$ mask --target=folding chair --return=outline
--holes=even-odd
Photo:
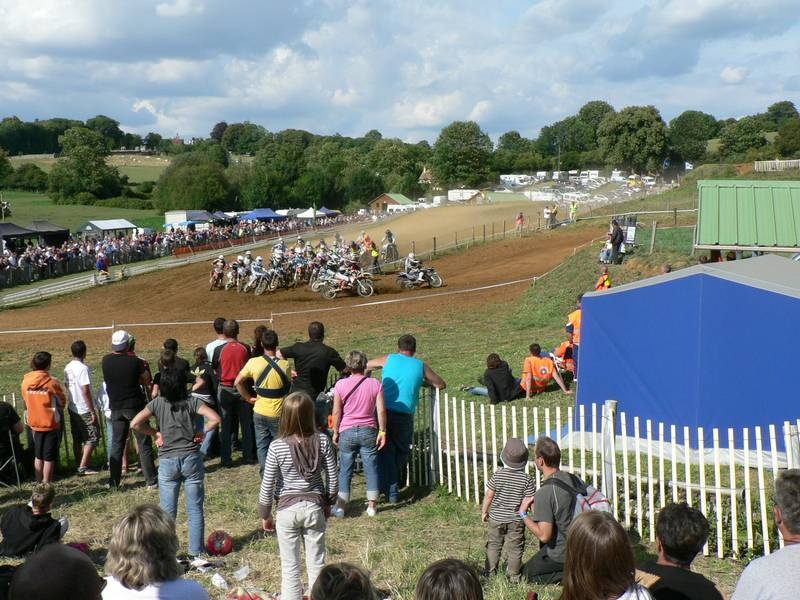
[[[0,464],[0,474],[7,469],[9,465],[13,466],[15,477],[16,475],[17,487],[21,487],[21,483],[19,471],[19,466],[17,461],[15,441],[16,442],[10,428],[6,431],[9,439],[9,445],[11,452],[11,456]],[[13,488],[14,486],[3,481],[2,477],[0,477],[0,485],[9,488]]]

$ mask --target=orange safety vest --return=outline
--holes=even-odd
[[[574,360],[572,354],[572,344],[567,341],[563,341],[559,346],[555,348],[554,353],[556,356],[564,360],[565,368],[569,371],[574,373]]]
[[[595,287],[595,290],[600,291],[606,290],[610,288],[612,284],[610,278],[607,274],[603,274],[598,280]]]
[[[581,316],[582,314],[581,309],[577,309],[568,315],[568,319],[567,326],[572,325],[573,329],[572,334],[573,336],[572,340],[574,345],[580,345],[581,327]]]
[[[539,392],[544,390],[553,377],[553,373],[555,370],[555,366],[552,360],[548,358],[539,356],[528,356],[525,360],[521,382],[522,387],[527,390],[527,383],[530,375],[532,387],[531,391]]]

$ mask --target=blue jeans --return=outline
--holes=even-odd
[[[377,444],[377,429],[369,426],[354,426],[340,432],[339,443],[339,456],[340,464],[338,497],[346,503],[350,498],[350,485],[354,470],[356,454],[360,453],[366,478],[367,500],[372,501],[377,501],[379,493],[378,489]]]
[[[158,473],[160,506],[175,519],[177,515],[177,508],[181,482],[184,484],[186,511],[188,519],[189,537],[189,554],[195,556],[201,553],[204,547],[204,467],[203,458],[199,451],[182,457],[172,458],[160,458]]]
[[[387,496],[389,503],[397,503],[401,473],[406,467],[412,443],[414,423],[414,415],[410,414],[391,411],[387,411],[387,441],[385,446],[378,454],[379,490]]]
[[[253,423],[255,431],[255,440],[257,456],[261,475],[263,473],[264,465],[268,450],[270,445],[273,440],[277,439],[280,421],[280,417],[269,417],[255,413],[253,415]]]
[[[479,386],[475,386],[471,387],[467,387],[466,391],[471,394],[476,395],[487,397],[489,396],[488,389],[487,387]]]

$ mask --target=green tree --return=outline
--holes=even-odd
[[[13,175],[14,170],[9,160],[6,152],[0,147],[0,188],[7,187],[12,187],[9,183],[9,177]]]
[[[794,103],[790,101],[786,100],[771,104],[767,110],[766,117],[765,128],[771,131],[779,130],[786,122],[800,119],[800,115]]]
[[[23,163],[10,174],[6,178],[6,187],[28,191],[43,191],[47,189],[48,185],[48,176],[41,168],[32,163]],[[2,171],[2,166],[0,166],[0,171]],[[0,164],[3,162],[0,158]]]
[[[226,177],[223,167],[203,152],[192,152],[177,157],[159,178],[153,196],[154,205],[161,210],[226,210],[234,208],[231,193],[231,187]]]
[[[670,121],[669,128],[670,143],[675,151],[683,160],[694,161],[702,159],[706,153],[707,142],[719,134],[719,126],[716,120],[712,115],[697,110],[687,110]]]
[[[791,158],[800,155],[800,119],[793,119],[785,122],[780,129],[775,140],[775,146],[782,157]]]
[[[160,134],[153,132],[149,132],[144,139],[144,143],[147,150],[152,151],[160,151],[163,143],[163,138]]]
[[[591,132],[591,142],[585,150],[597,149],[597,131],[600,124],[606,116],[615,112],[614,108],[607,102],[598,100],[594,100],[586,103],[579,111],[577,116],[579,121],[587,126]]]
[[[469,186],[476,186],[491,180],[491,165],[492,143],[488,135],[480,129],[479,125],[473,121],[456,121],[444,128],[441,132],[433,148],[432,166],[435,177],[439,183],[448,186],[464,185]]]
[[[105,115],[98,115],[86,121],[86,127],[101,134],[106,141],[108,149],[120,148],[124,134],[119,127],[119,122]]]
[[[88,194],[95,198],[108,198],[118,196],[123,186],[117,169],[107,165],[105,161],[107,152],[106,141],[100,133],[84,127],[76,127],[68,130],[59,138],[63,151],[64,158],[56,163],[50,173],[49,180],[49,193],[57,200],[73,199],[80,194]]]
[[[358,204],[363,207],[369,202],[385,191],[385,185],[383,179],[364,167],[357,167],[348,171],[345,176],[343,185],[344,199],[347,204],[353,205]]]
[[[751,149],[758,148],[766,144],[760,120],[756,117],[744,117],[733,124],[725,126],[722,130],[720,136],[720,151],[722,155],[727,156],[744,153]]]
[[[609,113],[600,124],[597,131],[599,148],[607,165],[638,171],[654,171],[659,169],[667,152],[667,128],[658,110],[652,106],[630,106],[617,113]]]
[[[222,146],[228,151],[237,154],[253,155],[257,152],[266,136],[266,130],[261,126],[248,122],[242,123],[234,123],[227,126],[224,131],[221,141]]]
[[[563,154],[567,152],[581,152],[592,149],[595,145],[596,133],[592,126],[576,116],[572,116],[547,126],[543,127],[536,142],[536,149],[542,154],[548,156],[554,156],[561,152],[563,162]]]
[[[221,142],[226,129],[228,128],[228,124],[224,121],[220,121],[214,125],[210,133],[210,137],[218,142]]]

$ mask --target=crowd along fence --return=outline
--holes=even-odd
[[[684,501],[704,512],[710,524],[710,535],[702,553],[728,557],[767,555],[784,544],[776,527],[772,511],[773,482],[782,468],[800,468],[800,420],[762,427],[715,429],[694,428],[644,420],[617,409],[616,402],[565,407],[542,407],[530,402],[495,405],[438,392],[424,395],[418,409],[407,482],[420,486],[439,486],[467,502],[481,504],[488,479],[501,464],[500,453],[509,436],[526,440],[531,448],[539,436],[547,435],[558,441],[562,452],[562,468],[603,491],[612,503],[614,514],[626,527],[637,532],[644,541],[655,542],[656,515],[667,503]],[[542,477],[531,462],[526,468],[539,486]]]

